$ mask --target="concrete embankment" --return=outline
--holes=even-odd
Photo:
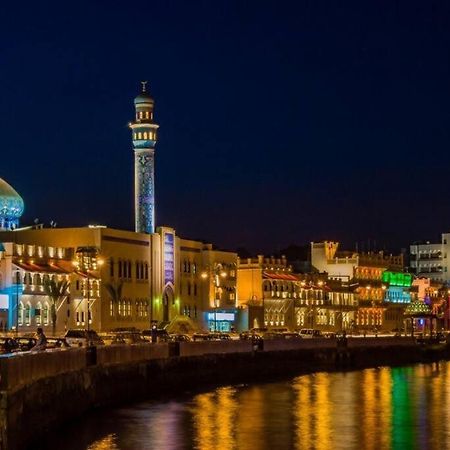
[[[400,365],[447,358],[447,349],[443,347],[432,350],[417,346],[410,338],[348,339],[347,346],[338,346],[336,341],[326,339],[296,340],[265,340],[263,348],[255,351],[250,341],[180,343],[176,345],[158,344],[100,347],[92,354],[83,349],[71,349],[63,351],[50,351],[38,354],[26,354],[0,359],[0,403],[1,449],[22,449],[35,442],[42,444],[52,427],[80,416],[90,409],[127,403],[157,397],[163,394],[173,394],[210,387],[214,385],[259,381],[317,371],[351,369],[382,365]]]

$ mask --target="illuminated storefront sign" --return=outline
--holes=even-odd
[[[213,313],[208,313],[208,320],[213,321],[215,320],[220,321],[234,321],[235,319],[235,314],[233,313],[223,313],[219,312],[215,314]]]
[[[385,301],[393,303],[410,303],[411,301],[411,294],[401,286],[391,286],[386,290],[385,297]]]
[[[164,284],[170,283],[174,284],[174,235],[171,233],[165,233],[164,236]]]
[[[397,272],[385,271],[382,275],[382,282],[387,283],[392,286],[397,286],[410,287],[412,284],[412,274],[407,273]]]

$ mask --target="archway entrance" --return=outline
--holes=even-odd
[[[174,302],[174,294],[172,288],[169,286],[167,286],[164,291],[163,296],[162,302],[163,304],[163,322],[167,322],[170,320],[169,317],[169,311],[170,307]]]

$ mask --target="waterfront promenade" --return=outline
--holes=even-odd
[[[254,347],[251,341],[215,341],[106,346],[99,347],[93,352],[84,348],[48,351],[40,353],[19,354],[15,356],[0,358],[1,449],[24,448],[45,433],[53,426],[79,416],[90,409],[153,398],[165,393],[175,394],[188,389],[200,390],[213,385],[256,381],[316,371],[328,371],[372,366],[405,364],[446,357],[447,351],[445,345],[430,353],[429,349],[418,346],[411,337],[382,337],[378,338],[349,338],[345,347],[333,339],[265,340],[261,348]]]

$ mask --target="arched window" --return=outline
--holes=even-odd
[[[49,323],[49,305],[46,301],[43,308],[42,321],[44,325],[48,325]]]
[[[195,297],[197,294],[197,285],[195,282],[193,286],[194,290],[193,291]]]
[[[131,261],[128,261],[127,265],[128,269],[127,278],[131,279],[132,275],[131,276],[132,270],[132,265]]]
[[[137,260],[135,263],[136,277],[136,279],[139,280],[140,278],[141,272],[140,268],[140,264]]]
[[[19,303],[18,318],[18,324],[19,326],[23,325],[24,321],[24,306],[22,302]]]
[[[127,315],[131,317],[132,315],[132,304],[130,299],[128,302],[128,304]]]
[[[123,265],[121,260],[119,258],[118,265],[118,277],[121,278],[123,277]]]
[[[111,257],[109,262],[110,264],[110,277],[114,277],[114,259],[112,258]]]
[[[143,135],[144,140],[147,140],[148,138],[148,133],[146,132],[144,132]]]
[[[190,296],[191,294],[191,285],[189,281],[187,284],[187,295]]]
[[[146,111],[145,114],[145,118],[148,119],[149,119],[149,111]]]
[[[140,132],[138,132],[138,138],[139,140],[142,139],[142,133]]]
[[[25,323],[28,327],[31,323],[31,304],[29,303],[27,303],[25,309]]]
[[[42,319],[41,315],[42,307],[42,303],[40,302],[38,302],[35,308],[35,321],[37,326],[40,326],[42,323],[41,319]]]

